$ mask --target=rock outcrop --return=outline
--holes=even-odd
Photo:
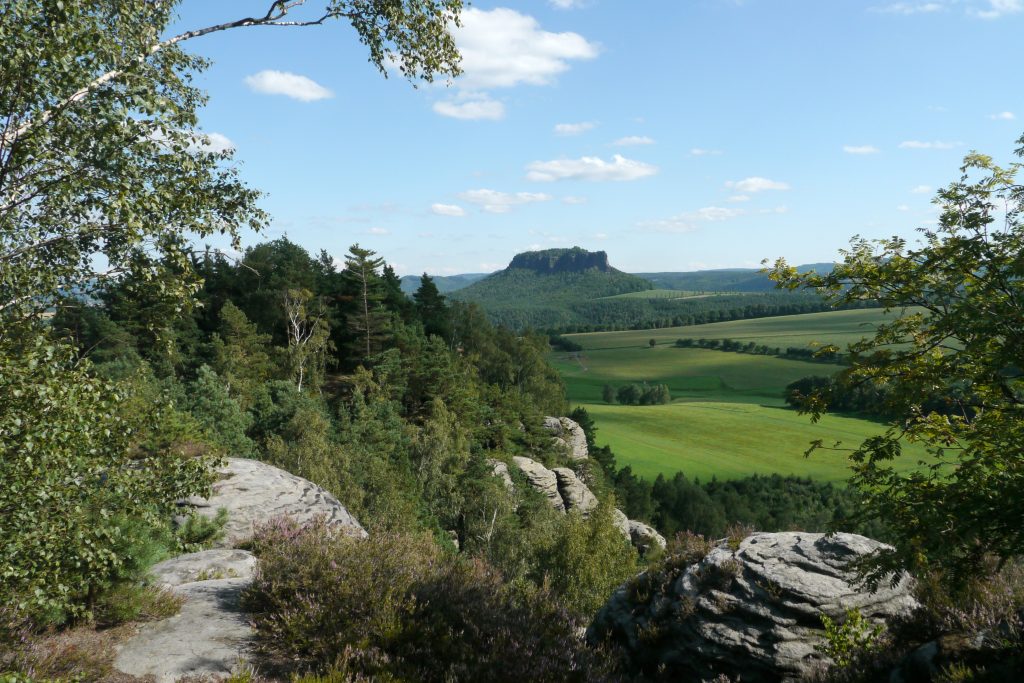
[[[123,673],[141,677],[152,676],[157,683],[172,683],[186,677],[198,680],[225,678],[245,667],[252,643],[253,633],[246,614],[241,610],[239,602],[241,593],[250,583],[256,558],[246,551],[215,549],[177,557],[154,566],[151,571],[157,583],[184,599],[180,612],[170,618],[144,625],[136,635],[121,646],[114,662],[114,668]]]
[[[554,509],[563,513],[578,509],[585,516],[598,505],[598,500],[586,485],[571,468],[557,467],[552,470],[527,457],[515,456],[512,462],[525,476],[529,485],[546,497]],[[621,511],[615,510],[615,523],[625,537],[633,543],[641,552],[645,552],[654,546],[665,547],[665,539],[652,527],[641,522],[629,520]],[[501,476],[499,468],[492,463],[492,470],[496,476]]]
[[[367,533],[334,496],[311,482],[259,461],[232,458],[220,472],[221,478],[215,485],[210,499],[192,498],[178,502],[182,511],[193,510],[212,519],[220,508],[228,510],[228,519],[219,548],[179,556],[155,565],[150,571],[155,584],[173,592],[184,600],[180,612],[172,617],[143,625],[138,633],[120,646],[113,665],[117,671],[139,677],[150,677],[158,683],[170,683],[181,680],[220,680],[244,669],[250,654],[253,636],[248,617],[240,608],[240,595],[250,583],[257,560],[251,553],[231,547],[251,539],[255,525],[285,514],[302,523],[320,516],[354,536],[364,537]]]
[[[578,423],[568,417],[545,417],[543,425],[552,435],[553,440],[565,449],[571,460],[586,460],[589,456],[586,435]]]
[[[513,462],[526,477],[527,481],[532,488],[545,496],[554,508],[562,513],[566,511],[564,500],[559,491],[557,477],[555,473],[530,458],[519,456],[513,456]]]
[[[493,476],[497,477],[502,480],[502,482],[508,491],[514,491],[514,483],[509,472],[508,467],[505,462],[495,459],[487,459],[487,463],[491,468]]]
[[[722,674],[745,683],[795,681],[825,663],[815,647],[823,642],[822,614],[841,621],[848,609],[857,609],[872,620],[881,621],[909,612],[915,606],[909,578],[903,577],[893,586],[884,581],[875,593],[860,587],[850,563],[885,546],[873,540],[852,534],[786,533],[755,533],[733,549],[724,542],[698,562],[682,567],[669,558],[661,571],[644,573],[619,588],[598,614],[586,633],[594,643],[609,638],[625,647],[634,668],[650,672],[661,669],[672,680],[711,680]]]
[[[198,513],[213,519],[220,507],[228,510],[228,519],[223,536],[217,545],[226,548],[234,547],[251,539],[255,525],[275,517],[287,515],[303,524],[317,517],[325,517],[329,523],[344,527],[352,536],[365,537],[367,533],[335,496],[312,482],[260,461],[238,458],[229,458],[225,467],[220,470],[221,479],[213,486],[213,492],[209,499],[194,498],[182,502],[181,508],[194,508]]]

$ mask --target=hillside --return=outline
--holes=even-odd
[[[676,290],[695,292],[759,292],[774,291],[775,285],[758,269],[724,269],[678,272],[638,273],[637,275],[650,281],[659,289]],[[796,266],[799,272],[814,271],[821,273],[830,272],[833,267],[833,263],[815,263]]]
[[[430,275],[440,293],[447,294],[464,288],[488,276],[488,273],[470,273],[446,276],[440,275]],[[421,275],[407,275],[400,278],[402,292],[410,296],[420,287]]]

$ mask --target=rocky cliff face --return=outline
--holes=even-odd
[[[647,572],[619,588],[597,615],[587,632],[592,643],[611,639],[624,647],[635,670],[648,672],[661,671],[664,680],[711,680],[721,675],[748,683],[798,680],[828,663],[815,648],[823,642],[822,614],[842,622],[848,609],[856,609],[869,619],[880,622],[910,612],[915,606],[909,578],[901,576],[894,586],[884,581],[875,593],[860,587],[851,563],[885,546],[873,540],[851,534],[754,533],[734,549],[724,542],[695,563],[681,566],[670,558],[660,571]]]
[[[607,253],[603,251],[591,252],[578,247],[570,249],[551,249],[517,254],[510,263],[509,269],[522,269],[544,274],[571,272],[581,272],[590,270],[602,272],[610,272],[614,270],[609,264]]]

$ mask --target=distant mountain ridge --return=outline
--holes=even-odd
[[[540,274],[594,271],[603,273],[620,272],[610,266],[606,252],[602,251],[591,252],[578,247],[574,247],[570,249],[552,249],[540,251],[525,252],[515,255],[507,269],[530,270]]]
[[[429,275],[441,293],[446,294],[464,288],[488,276],[491,273],[470,273],[446,276],[440,275]],[[421,285],[421,275],[407,275],[400,278],[401,290],[411,296]]]

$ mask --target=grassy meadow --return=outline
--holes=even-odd
[[[817,424],[785,407],[781,392],[788,383],[805,376],[834,374],[837,365],[695,348],[675,348],[676,338],[727,338],[783,347],[823,343],[846,344],[868,334],[885,315],[876,309],[776,317],[664,329],[566,335],[585,348],[582,353],[553,353],[550,360],[563,376],[572,404],[585,406],[599,429],[597,445],[611,445],[620,464],[631,464],[635,473],[649,478],[682,470],[690,476],[728,478],[775,473],[800,475],[840,483],[849,475],[844,451],[819,451],[807,459],[803,454],[812,440],[823,439],[828,446],[838,441],[846,449],[883,430],[884,425],[860,417],[828,415]],[[604,404],[601,394],[604,384],[618,385],[638,381],[668,384],[674,402],[659,406],[625,406]],[[911,469],[924,454],[923,450],[909,445],[901,465]]]

